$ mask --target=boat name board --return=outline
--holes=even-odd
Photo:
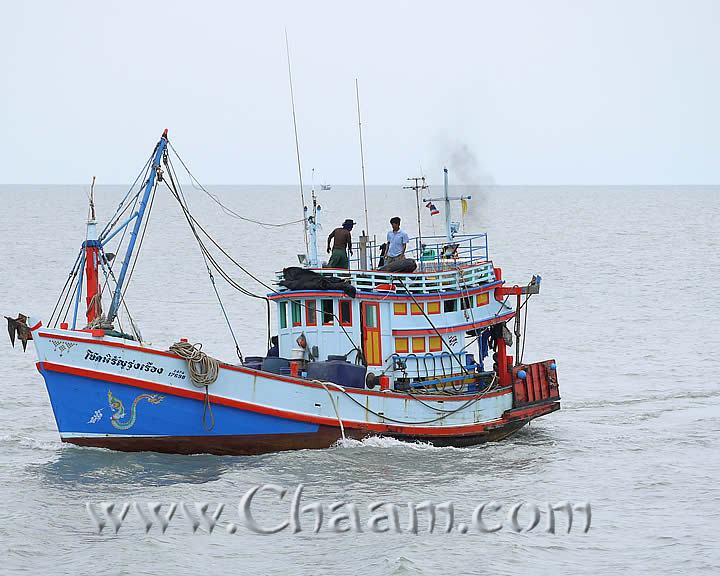
[[[133,360],[127,360],[121,356],[109,354],[101,355],[88,348],[84,359],[92,362],[109,364],[128,371],[132,370],[142,372],[148,372],[160,374],[164,373],[164,368],[156,366],[150,361],[143,363]],[[171,373],[171,375],[178,376]]]

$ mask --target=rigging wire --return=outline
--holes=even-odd
[[[458,363],[462,371],[469,376],[471,376],[470,372],[465,367],[439,331],[424,310],[424,306],[420,306],[413,294],[408,290],[402,278],[395,276],[393,280],[397,279],[403,287],[403,288],[410,297],[426,319],[430,325],[452,356]]]
[[[184,215],[204,255],[220,275],[229,285],[245,295],[258,299],[266,300],[268,328],[268,343],[270,339],[270,306],[268,296],[256,294],[241,285],[230,276],[214,257],[196,230],[198,230],[232,263],[256,282],[274,294],[281,294],[276,289],[264,282],[245,268],[224,249],[194,217],[184,201],[175,170],[171,160],[167,157],[166,164],[168,172],[174,175],[170,182],[180,190],[175,190],[166,183],[171,192],[180,205]],[[355,342],[347,331],[340,323],[339,318],[333,311],[332,315],[338,323],[360,358],[365,358],[361,349]],[[308,308],[303,302],[297,301],[301,307]]]
[[[202,246],[200,246],[202,257],[214,291],[222,312],[235,344],[236,353],[241,362],[243,361],[243,356],[237,339],[223,302],[216,285],[215,279],[208,263],[208,259]],[[176,174],[166,154],[163,159],[167,169],[168,177],[172,185],[171,191],[178,199],[182,198],[181,206],[184,210],[187,203],[181,188],[175,181]],[[188,220],[193,233],[195,233],[192,223]],[[268,321],[268,342],[269,340],[269,323]],[[178,191],[180,195],[176,195],[174,190]]]
[[[124,212],[127,210],[127,206],[121,213],[121,209],[142,176],[147,174],[152,161],[153,156],[152,153],[134,181],[128,191],[119,204],[115,214],[103,229],[98,237],[101,241],[105,236],[115,225]],[[142,179],[146,182],[146,177]],[[142,190],[140,188],[137,194]]]
[[[149,223],[158,184],[157,179],[153,187],[153,188],[142,231],[141,230],[138,246],[134,253],[134,259],[123,290],[121,296],[121,300],[124,300],[137,263]]]
[[[58,317],[55,323],[60,319],[60,314],[65,305],[66,298],[69,293],[68,288],[71,284],[77,273],[78,265],[81,259],[82,249],[79,252],[75,262],[72,267],[71,271],[68,276],[54,307],[49,320],[48,323],[53,326],[53,318],[58,310],[58,306],[60,306]],[[62,299],[63,301],[62,306],[60,303]]]
[[[168,142],[169,146],[187,173],[190,179],[191,185],[196,188],[202,191],[216,203],[228,215],[241,220],[256,224],[264,228],[278,228],[298,224],[304,222],[304,218],[283,223],[269,223],[243,216],[221,202],[218,197],[210,192],[197,180],[172,144]]]

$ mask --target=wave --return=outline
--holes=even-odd
[[[5,434],[0,436],[0,445],[8,444],[14,447],[55,452],[62,447],[62,443],[59,439],[48,440],[50,439],[39,439],[18,434]]]
[[[359,440],[348,438],[339,440],[334,444],[332,448],[339,449],[378,448],[386,449],[393,448],[406,450],[425,451],[445,451],[462,450],[462,449],[450,446],[444,447],[435,446],[427,442],[413,441],[404,441],[389,437],[372,436]]]

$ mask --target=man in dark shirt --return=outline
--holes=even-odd
[[[352,246],[351,231],[355,223],[350,219],[346,219],[341,227],[335,229],[328,237],[327,248],[327,252],[332,254],[327,264],[327,268],[342,268],[349,269],[349,263],[348,252],[352,256]],[[331,239],[333,242],[332,253],[331,252]]]

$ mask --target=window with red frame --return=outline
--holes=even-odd
[[[352,304],[350,300],[339,300],[339,311],[340,325],[345,326],[352,326]]]
[[[311,326],[317,326],[317,321],[316,300],[306,300],[305,304],[306,316],[306,325]]]

